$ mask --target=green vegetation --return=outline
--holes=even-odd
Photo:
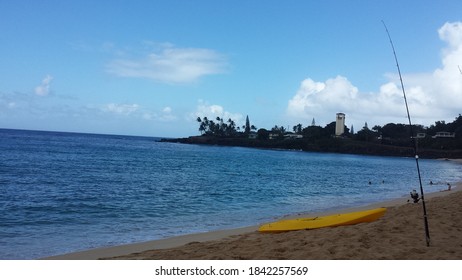
[[[242,127],[244,129],[244,133],[240,132],[240,127],[236,126],[236,123],[232,119],[228,119],[226,123],[224,122],[223,118],[217,117],[215,122],[212,120],[210,120],[206,117],[202,118],[198,117],[196,121],[200,123],[199,130],[202,134],[206,136],[221,137],[244,137],[250,135],[251,131],[256,130],[255,126],[251,125],[247,115],[246,121],[246,125]]]
[[[355,132],[345,127],[345,133],[339,137],[334,137],[336,123],[332,122],[324,127],[315,125],[314,118],[310,126],[305,127],[301,124],[294,125],[291,132],[283,126],[275,126],[269,130],[264,128],[258,129],[250,123],[248,116],[242,130],[231,118],[226,122],[218,116],[214,121],[207,118],[198,118],[200,136],[177,139],[165,139],[161,141],[188,143],[269,148],[302,150],[307,151],[345,153],[382,155],[397,156],[413,156],[413,141],[417,141],[420,156],[430,158],[462,158],[462,118],[460,114],[453,122],[436,121],[434,125],[427,127],[420,125],[413,125],[413,131],[415,135],[411,138],[409,125],[389,123],[383,126],[374,125],[371,130],[366,122],[360,131]]]

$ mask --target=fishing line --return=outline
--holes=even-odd
[[[427,247],[430,246],[430,238],[428,222],[427,215],[426,207],[424,198],[424,194],[421,177],[419,163],[418,149],[417,140],[413,133],[413,128],[410,115],[404,86],[400,69],[397,57],[394,46],[390,34],[386,25],[384,21],[382,20],[384,26],[388,36],[393,52],[400,80],[402,90],[404,98],[410,129],[411,140],[413,138],[414,155],[415,157],[418,176],[420,188],[422,205],[423,209],[424,224],[425,228],[426,240]]]

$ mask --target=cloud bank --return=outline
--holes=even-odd
[[[389,81],[381,86],[377,92],[363,93],[344,76],[339,76],[322,81],[315,81],[309,78],[302,81],[298,90],[288,102],[286,113],[292,119],[307,124],[314,118],[329,123],[335,120],[335,113],[340,112],[346,113],[348,123],[363,124],[365,123],[383,125],[390,122],[406,123],[406,113],[399,78],[395,73],[386,75]],[[453,120],[462,110],[462,75],[459,70],[459,65],[462,65],[462,21],[452,23],[446,23],[438,30],[439,38],[448,45],[442,50],[441,67],[429,73],[402,74],[411,115],[413,122],[428,125],[437,120]]]
[[[204,76],[218,74],[222,73],[226,71],[227,64],[225,56],[211,49],[195,48],[177,48],[169,44],[165,44],[156,52],[152,52],[141,58],[129,59],[115,59],[107,65],[107,71],[112,74],[121,77],[144,78],[153,80],[159,82],[175,84],[180,83],[189,83],[194,82]]]

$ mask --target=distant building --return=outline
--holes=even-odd
[[[344,130],[345,124],[345,114],[343,113],[337,113],[336,116],[336,123],[335,132],[335,136],[341,136],[346,131]]]
[[[303,137],[303,135],[292,133],[288,133],[284,135],[284,138],[287,139],[302,139]]]
[[[432,136],[432,138],[453,138],[455,137],[455,133],[445,132],[437,132],[435,136]]]
[[[279,133],[270,133],[269,136],[270,141],[271,140],[277,139],[281,136],[280,135]]]
[[[248,137],[250,139],[257,139],[258,134],[255,132],[251,132],[253,131],[249,132]]]

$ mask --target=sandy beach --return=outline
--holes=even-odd
[[[300,259],[321,260],[344,259],[355,260],[368,259],[379,260],[384,259],[405,260],[410,259],[441,260],[462,260],[462,182],[454,185],[451,191],[442,191],[426,194],[425,198],[431,239],[431,247],[426,246],[422,204],[407,202],[408,197],[352,209],[346,209],[341,212],[373,208],[381,206],[387,207],[386,215],[374,222],[347,226],[297,231],[273,234],[256,232],[258,226],[246,228],[188,235],[161,240],[87,251],[52,257],[47,259],[120,259],[124,260],[163,259],[167,260],[216,259],[232,260],[237,259]],[[444,190],[445,185],[436,187]]]

